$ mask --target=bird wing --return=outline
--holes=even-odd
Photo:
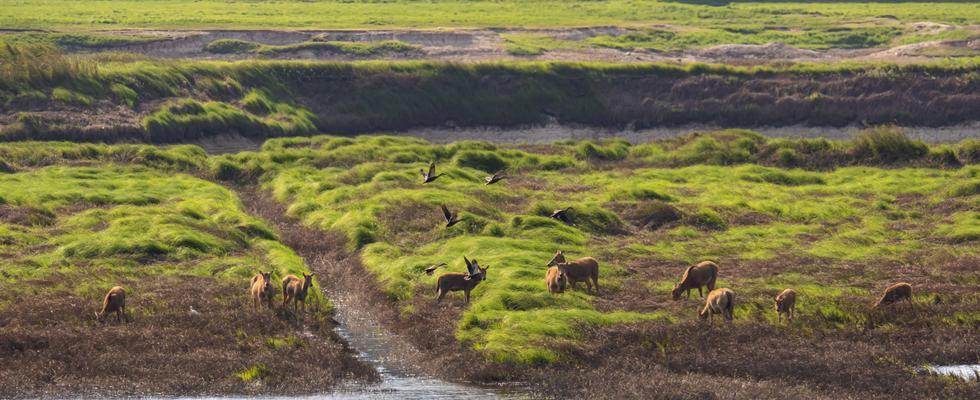
[[[429,176],[435,176],[436,165],[435,162],[431,162],[429,168]]]
[[[466,264],[467,270],[470,275],[474,274],[473,273],[473,267],[471,261],[469,260],[464,256],[464,261]]]
[[[449,209],[444,205],[441,205],[445,220],[448,222],[452,221],[453,216]]]

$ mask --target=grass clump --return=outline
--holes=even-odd
[[[217,54],[241,54],[254,52],[263,46],[258,43],[235,39],[217,39],[204,46],[204,51]]]
[[[925,156],[929,151],[928,146],[921,142],[910,139],[895,128],[882,127],[865,131],[852,142],[850,150],[851,155],[860,160],[889,163],[913,160]]]
[[[205,51],[217,54],[253,54],[271,56],[290,54],[307,51],[339,54],[355,56],[373,56],[385,54],[406,53],[420,50],[418,46],[394,40],[370,42],[319,41],[317,40],[285,45],[270,45],[235,39],[220,39],[211,42],[204,47]]]

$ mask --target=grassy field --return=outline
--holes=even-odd
[[[0,146],[6,166],[16,165],[17,172],[0,174],[0,227],[0,292],[0,352],[6,361],[0,369],[1,396],[62,395],[72,393],[132,394],[137,393],[243,393],[282,392],[284,387],[302,381],[307,391],[326,390],[347,377],[372,378],[374,370],[353,360],[326,322],[332,307],[319,293],[312,293],[314,307],[305,320],[314,335],[301,335],[286,316],[267,311],[248,313],[247,282],[258,271],[273,270],[275,279],[309,270],[301,258],[279,242],[266,223],[245,213],[232,191],[175,170],[193,170],[205,161],[201,149],[188,146],[162,150],[143,146],[11,145]],[[108,289],[116,284],[126,287],[129,324],[98,326],[93,317]],[[158,371],[149,374],[145,368],[152,365]],[[187,315],[192,308],[200,314]]]
[[[111,33],[84,33],[97,30],[182,29],[404,29],[617,27],[630,29],[627,33],[598,34],[576,39],[537,32],[503,34],[507,51],[515,55],[537,55],[556,50],[600,48],[670,52],[729,44],[760,44],[779,42],[806,49],[848,49],[893,46],[936,40],[966,40],[980,37],[974,25],[980,18],[980,7],[968,1],[928,2],[895,1],[864,3],[855,2],[733,1],[662,1],[640,0],[586,1],[402,1],[193,1],[34,1],[2,0],[0,27],[23,29],[65,30],[59,33],[10,33],[0,36],[0,41],[56,44],[68,50],[107,50],[121,45],[161,39],[134,31]],[[366,51],[336,44],[329,50],[350,50],[356,55]],[[968,49],[960,48],[962,55],[976,55]]]
[[[505,146],[470,141],[438,146],[418,139],[379,136],[290,138],[267,141],[261,151],[209,157],[193,145],[159,148],[137,145],[14,143],[0,145],[2,202],[3,286],[0,319],[14,330],[0,338],[21,347],[47,340],[62,349],[64,337],[30,333],[39,324],[56,324],[74,343],[100,330],[87,318],[105,287],[120,282],[131,289],[133,322],[117,329],[157,336],[161,324],[194,323],[183,316],[188,306],[219,316],[209,341],[226,334],[246,349],[247,363],[225,353],[214,361],[215,384],[194,387],[229,392],[282,391],[286,382],[310,375],[274,361],[280,352],[332,360],[336,368],[318,378],[323,388],[359,369],[329,348],[294,337],[287,325],[267,325],[276,318],[243,318],[244,282],[254,270],[272,267],[281,275],[308,268],[263,221],[245,213],[237,197],[227,189],[186,173],[230,183],[256,185],[279,201],[288,215],[321,232],[340,234],[404,324],[418,324],[417,333],[452,336],[498,371],[469,379],[528,379],[548,371],[593,365],[608,376],[633,370],[668,381],[692,370],[712,388],[734,375],[754,394],[861,395],[867,391],[968,394],[977,387],[910,374],[921,363],[974,363],[980,308],[977,241],[980,237],[980,153],[975,140],[947,146],[927,146],[881,128],[850,142],[766,139],[752,132],[732,130],[637,145],[614,141]],[[709,258],[721,264],[720,284],[738,292],[734,324],[721,328],[734,332],[727,359],[709,356],[720,349],[699,343],[708,333],[695,321],[698,299],[671,301],[669,291],[687,264]],[[597,296],[578,291],[549,295],[543,281],[545,264],[559,248],[574,258],[591,254],[599,259],[601,290]],[[434,299],[434,279],[421,271],[430,264],[446,261],[448,271],[461,271],[463,255],[490,266],[488,280],[478,286],[468,307],[455,295],[437,306]],[[917,312],[868,313],[880,289],[898,280],[913,282]],[[771,297],[787,286],[800,292],[797,320],[777,326]],[[58,310],[46,320],[32,319],[14,304],[27,293],[48,298],[40,306]],[[422,186],[417,171],[434,159],[445,177]],[[459,211],[463,222],[447,230],[442,226],[440,204]],[[480,178],[503,167],[512,178],[490,187]],[[572,206],[570,226],[546,217],[551,210]],[[803,363],[813,374],[762,366],[785,362]],[[40,377],[17,393],[51,392]],[[30,360],[14,351],[9,376]],[[190,290],[201,283],[222,288],[208,296]],[[157,381],[141,389],[167,393],[173,386]],[[89,387],[77,371],[74,383],[61,394]],[[789,346],[774,354],[759,350],[773,346],[771,338]],[[66,371],[81,361],[68,357],[56,365]],[[639,396],[658,389],[630,384]],[[240,386],[248,379],[261,379],[263,386]],[[136,389],[122,385],[110,393],[133,393]],[[159,354],[148,352],[135,359],[158,360]],[[853,348],[843,363],[840,348]],[[863,379],[842,379],[860,370]],[[583,383],[568,382],[566,394]],[[85,353],[69,345],[70,354]]]
[[[259,177],[278,199],[289,204],[289,214],[314,227],[346,233],[350,248],[362,250],[362,261],[409,316],[420,302],[430,302],[435,278],[420,273],[423,267],[443,261],[459,271],[463,255],[492,266],[489,282],[477,288],[475,302],[463,311],[456,336],[495,360],[527,363],[550,362],[561,356],[551,347],[580,338],[576,326],[612,324],[650,319],[667,322],[691,319],[694,302],[669,302],[669,289],[686,264],[707,258],[723,264],[723,285],[734,287],[743,299],[735,313],[741,324],[772,324],[770,298],[783,286],[795,286],[807,299],[793,328],[805,336],[830,330],[861,331],[869,323],[864,309],[887,282],[909,278],[926,288],[941,286],[955,292],[960,311],[936,313],[915,321],[958,329],[973,329],[978,319],[978,298],[966,289],[977,281],[976,270],[941,271],[932,266],[949,259],[975,261],[978,256],[977,171],[974,166],[951,170],[907,168],[893,169],[853,167],[824,172],[770,168],[752,165],[734,167],[697,165],[676,169],[652,168],[643,165],[694,162],[730,164],[715,145],[762,148],[766,141],[750,133],[728,132],[671,144],[575,143],[533,147],[527,151],[467,142],[438,146],[410,138],[340,138],[284,139],[268,142],[261,153],[225,156],[212,166],[220,177]],[[544,265],[558,248],[575,256],[596,255],[601,261],[603,296],[596,298],[577,292],[555,297],[544,291]],[[418,169],[437,159],[446,175],[432,185],[418,185]],[[504,166],[516,177],[503,185],[482,186],[481,177]],[[462,211],[463,222],[451,229],[441,228],[439,205]],[[573,205],[573,227],[545,217],[551,210]],[[894,264],[916,262],[913,274],[892,271]],[[863,152],[868,144],[858,141],[843,152]],[[921,304],[932,300],[928,289],[916,299]],[[795,146],[840,146],[806,141]],[[891,321],[881,329],[896,329],[904,323]],[[879,267],[854,268],[867,262]]]
[[[77,29],[183,28],[305,29],[318,28],[351,29],[469,27],[559,27],[608,25],[627,26],[666,24],[710,28],[736,26],[786,28],[843,26],[865,24],[891,25],[897,22],[922,21],[957,24],[975,23],[980,17],[980,10],[975,3],[968,1],[920,2],[892,1],[865,3],[854,2],[734,1],[728,2],[692,1],[613,0],[600,2],[539,0],[529,1],[432,1],[424,2],[400,0],[383,2],[363,1],[198,1],[174,0],[128,1],[2,0],[0,4],[0,24],[6,28]]]

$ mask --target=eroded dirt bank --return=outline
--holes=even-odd
[[[157,72],[175,83],[155,92],[144,88],[157,82],[136,72],[84,77],[87,106],[63,99],[65,87],[43,87],[15,95],[0,108],[0,140],[135,141],[157,143],[187,142],[221,134],[236,134],[254,139],[317,133],[344,134],[420,130],[440,126],[453,128],[541,126],[545,124],[594,127],[600,130],[649,132],[655,138],[663,130],[691,126],[766,128],[789,136],[796,127],[814,127],[811,132],[834,126],[841,136],[849,127],[888,124],[910,127],[948,127],[949,138],[937,137],[929,141],[946,142],[974,136],[980,102],[980,80],[974,79],[977,67],[949,68],[871,66],[824,70],[740,70],[722,66],[647,64],[642,66],[558,64],[484,64],[464,65],[447,63],[374,65],[339,63],[302,64],[273,62],[257,64],[197,65],[163,64]],[[114,93],[126,91],[119,86],[140,89],[136,99],[125,100]],[[528,131],[548,136],[548,130]]]

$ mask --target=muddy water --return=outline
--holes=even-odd
[[[335,306],[335,318],[339,323],[337,330],[358,353],[360,358],[377,368],[382,378],[382,383],[369,385],[355,384],[342,387],[333,393],[314,397],[318,399],[490,399],[503,398],[516,399],[529,397],[517,395],[515,388],[495,388],[458,384],[416,374],[412,364],[406,360],[416,359],[409,354],[418,351],[389,332],[375,319],[351,306],[351,300],[332,292],[331,300]]]

